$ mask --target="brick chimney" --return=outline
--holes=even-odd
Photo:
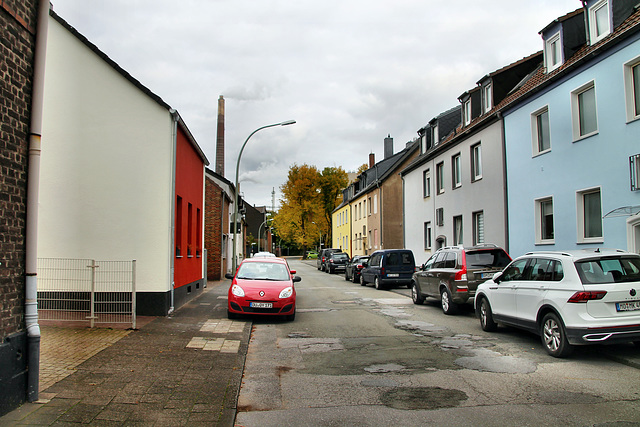
[[[373,152],[369,154],[369,168],[372,168],[375,164],[375,155]]]
[[[224,143],[225,133],[224,129],[225,115],[225,104],[224,99],[222,95],[220,95],[218,102],[217,136],[216,151],[216,159],[215,172],[224,177]]]

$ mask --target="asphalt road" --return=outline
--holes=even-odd
[[[636,362],[639,350],[631,345],[580,347],[570,359],[556,359],[547,355],[536,336],[513,329],[501,328],[495,333],[483,332],[470,307],[456,316],[445,316],[434,300],[419,306],[413,305],[407,288],[382,291],[345,281],[343,276],[318,272],[314,262],[290,261],[291,266],[303,279],[297,286],[298,307],[296,321],[290,322],[261,318],[255,320],[247,356],[236,421],[237,426],[276,426],[287,425],[348,426],[477,425],[487,426],[592,425],[640,425],[640,366]]]

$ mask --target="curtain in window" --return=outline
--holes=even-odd
[[[475,233],[474,244],[479,244],[484,243],[484,219],[483,212],[478,212],[474,214],[475,218]]]
[[[587,238],[602,237],[602,220],[600,192],[595,192],[584,194],[584,237]]]
[[[459,216],[454,218],[454,244],[457,245],[461,245],[462,243],[463,234],[462,223],[462,218],[463,217]]]

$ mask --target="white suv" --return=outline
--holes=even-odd
[[[493,278],[479,285],[475,297],[475,309],[483,330],[494,331],[498,323],[525,329],[540,335],[544,347],[549,354],[556,357],[563,357],[570,354],[574,345],[619,342],[633,342],[640,345],[640,255],[617,250],[591,249],[562,252],[532,252],[515,259],[500,273],[496,273]]]

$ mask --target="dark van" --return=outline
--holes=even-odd
[[[414,256],[411,250],[405,249],[390,249],[376,251],[372,254],[367,262],[363,264],[363,268],[360,277],[360,282],[363,286],[369,283],[374,283],[376,289],[382,289],[395,286],[405,286],[410,287],[412,282],[412,276],[415,271],[415,263]]]

